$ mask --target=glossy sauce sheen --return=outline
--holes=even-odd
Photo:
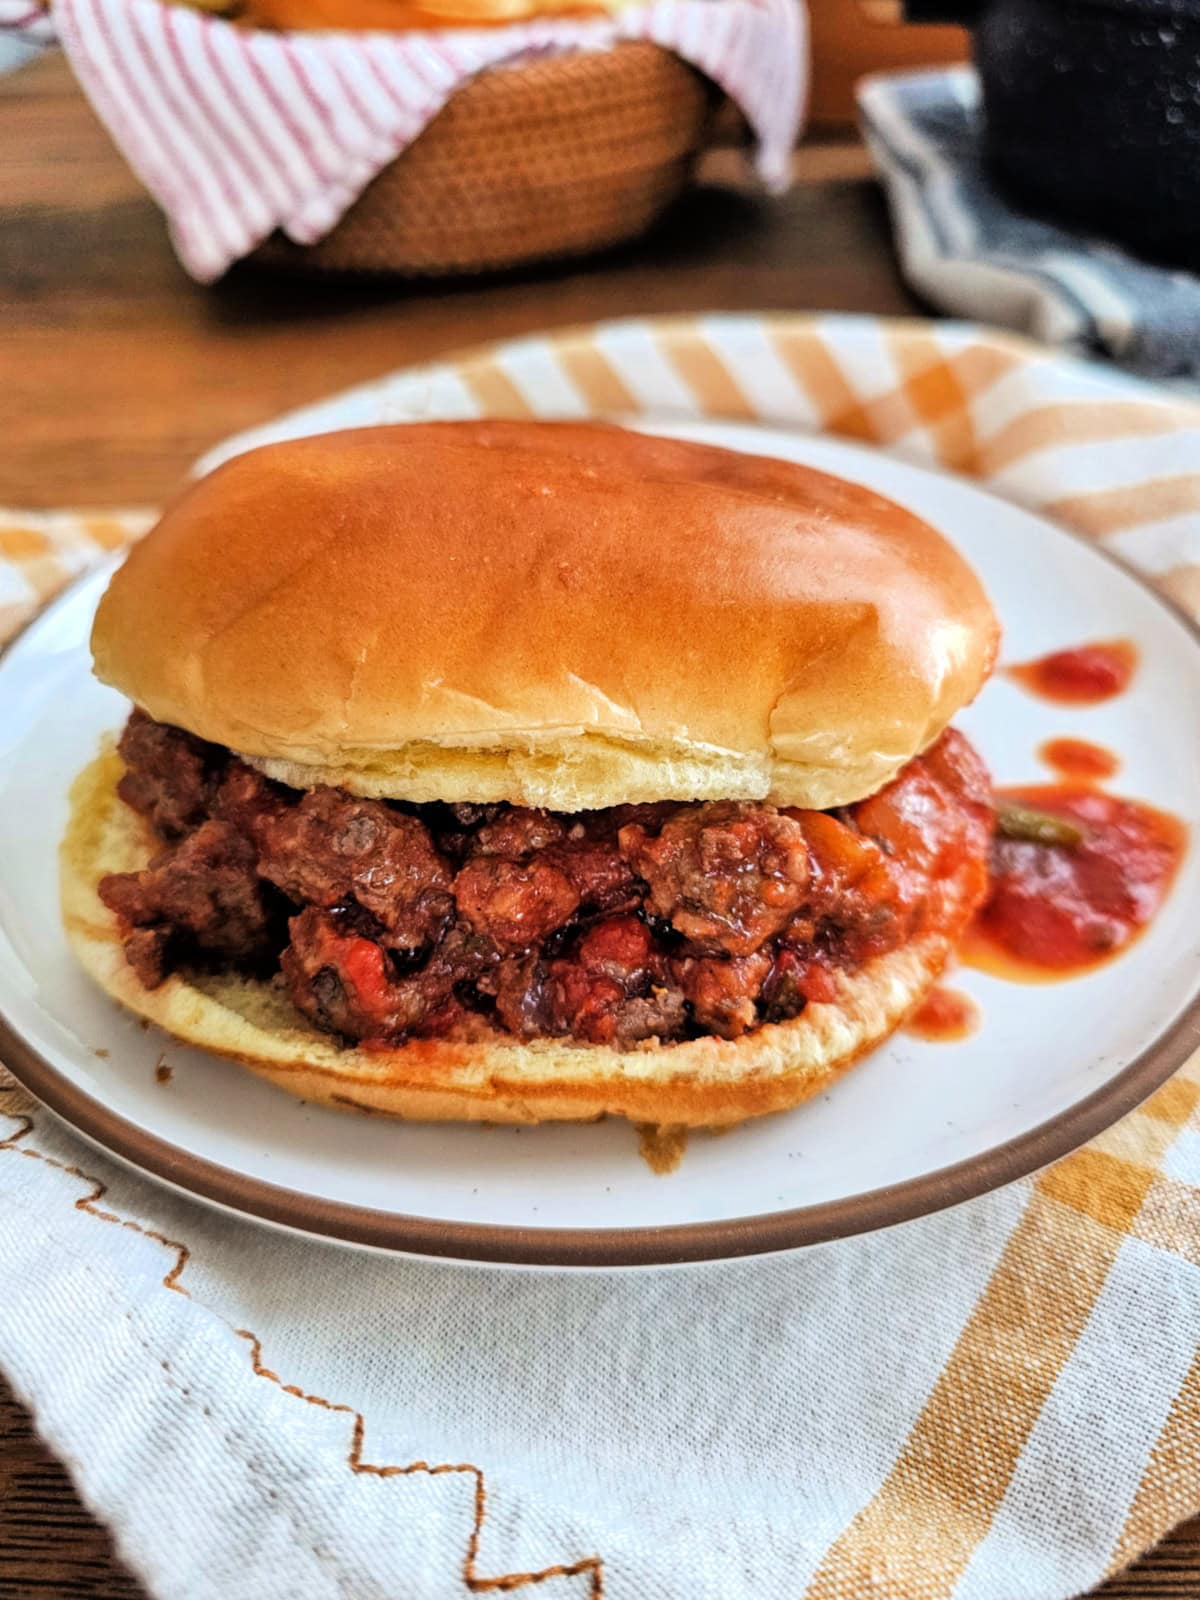
[[[1137,665],[1137,650],[1131,641],[1121,639],[1091,643],[1047,655],[1036,660],[1006,668],[1007,675],[1031,693],[1059,703],[1082,705],[1097,704],[1117,696],[1128,687]]]
[[[1121,766],[1119,758],[1104,747],[1085,740],[1063,737],[1047,741],[1038,748],[1039,758],[1062,777],[1087,782],[1100,782],[1115,775]]]
[[[992,881],[988,898],[960,952],[960,960],[999,976],[1028,981],[1052,981],[1090,971],[1123,951],[1147,927],[1168,893],[1187,843],[1187,829],[1178,819],[1138,801],[1123,799],[1083,785],[1043,785],[1001,790],[997,796],[1077,823],[1085,835],[1078,845],[1050,845],[996,836],[992,853]]]
[[[936,985],[927,995],[905,1024],[905,1032],[931,1042],[955,1042],[968,1037],[978,1029],[980,1018],[978,1008],[970,997],[956,990]]]

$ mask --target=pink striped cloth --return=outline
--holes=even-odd
[[[52,0],[52,24],[82,86],[129,163],[163,208],[179,258],[194,278],[210,282],[277,228],[302,245],[327,234],[374,175],[412,142],[462,83],[483,69],[538,53],[607,48],[622,40],[648,39],[673,50],[716,82],[741,107],[757,139],[757,169],[769,187],[786,185],[790,154],[803,118],[807,73],[807,27],[802,0],[651,0],[598,20],[544,20],[497,29],[396,33],[274,33],[239,29],[226,21],[158,0]],[[0,28],[44,29],[26,0],[0,0]]]
[[[0,32],[12,34],[29,43],[36,44],[47,44],[54,40],[54,25],[46,10],[31,0],[0,0]]]

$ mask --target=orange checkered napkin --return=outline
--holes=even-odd
[[[155,1594],[184,1597],[402,1596],[409,1600],[533,1586],[558,1600],[1064,1600],[1089,1588],[1200,1508],[1200,1060],[1191,1062],[1132,1116],[1042,1174],[933,1218],[791,1256],[672,1274],[540,1278],[360,1257],[211,1216],[85,1151],[10,1087],[0,1099],[0,1360]],[[612,414],[736,418],[838,434],[968,475],[1117,549],[1195,611],[1200,609],[1200,407],[1014,340],[951,324],[782,316],[624,323],[522,340],[389,377],[235,441],[210,459],[284,433],[427,416]],[[144,516],[53,516],[0,521],[0,604],[9,629],[72,573],[146,525]]]

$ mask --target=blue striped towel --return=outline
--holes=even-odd
[[[1140,261],[1114,245],[1064,229],[1015,209],[990,182],[982,155],[983,114],[978,79],[969,68],[871,76],[859,86],[858,101],[863,130],[888,194],[902,268],[911,287],[930,302],[957,316],[999,324],[1071,350],[1106,356],[1138,372],[1163,378],[1200,380],[1200,278]]]

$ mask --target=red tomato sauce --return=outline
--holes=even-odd
[[[1102,746],[1085,740],[1063,737],[1044,742],[1038,749],[1040,759],[1064,778],[1074,778],[1084,782],[1100,782],[1115,775],[1120,767],[1120,760],[1116,755]]]
[[[1031,693],[1056,702],[1070,704],[1096,704],[1115,697],[1127,689],[1136,668],[1138,658],[1135,646],[1129,640],[1120,639],[1087,644],[1077,648],[1053,653],[1033,661],[1008,667],[1006,673]]]
[[[1029,981],[1052,981],[1090,971],[1123,951],[1148,925],[1168,893],[1187,843],[1187,827],[1175,817],[1135,800],[1122,799],[1089,787],[1044,785],[1002,790],[996,796],[1065,819],[1079,826],[1082,837],[1074,844],[1048,844],[996,835],[991,852],[991,890],[959,954],[962,961],[1001,976]]]
[[[979,1012],[974,1000],[959,991],[937,985],[927,995],[905,1025],[906,1032],[931,1042],[952,1042],[962,1040],[975,1032],[979,1024]]]

